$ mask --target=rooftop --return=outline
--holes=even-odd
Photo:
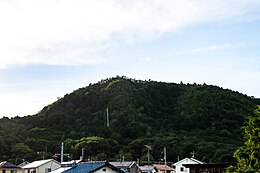
[[[114,166],[108,162],[107,161],[103,161],[101,162],[89,162],[81,163],[74,167],[70,169],[63,172],[64,173],[88,173],[93,172],[106,166],[111,168],[111,169],[115,170],[120,173],[122,173],[124,172]]]
[[[69,169],[71,169],[71,167],[61,167],[51,172],[52,173],[61,173]]]
[[[167,165],[161,164],[153,164],[158,170],[163,170],[172,171],[175,170],[171,167]]]
[[[116,167],[128,167],[132,166],[132,164],[136,163],[133,161],[124,161],[120,162],[109,162]]]
[[[32,168],[36,168],[40,166],[53,160],[54,161],[56,161],[52,159],[48,159],[46,160],[41,160],[35,161],[26,165],[22,167],[23,169]]]
[[[5,161],[1,162],[0,163],[0,168],[21,168],[9,162]]]

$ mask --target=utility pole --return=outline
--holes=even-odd
[[[110,124],[109,123],[109,112],[107,107],[106,111],[107,121],[107,126],[109,129]]]
[[[64,157],[65,155],[68,159],[70,156],[70,154],[66,154],[66,152],[64,155],[64,142],[62,142],[61,145],[61,150],[60,154],[55,154],[54,153],[53,158],[56,158],[57,159],[59,155],[60,157],[60,162],[62,163],[64,161]]]
[[[167,173],[167,167],[166,154],[166,147],[164,147],[164,157],[165,169],[165,173]]]
[[[63,162],[63,158],[64,152],[63,154],[64,147],[64,143],[62,141],[61,148],[61,163]]]
[[[144,145],[148,150],[147,156],[148,158],[148,166],[150,163],[150,150],[152,150],[152,147],[148,145]]]
[[[150,164],[150,153],[149,152],[150,150],[148,148],[148,155],[147,153],[148,157],[147,155],[148,159],[148,164]]]
[[[84,148],[82,148],[82,154],[80,159],[83,160],[84,158]]]

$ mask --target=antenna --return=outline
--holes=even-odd
[[[192,158],[195,158],[195,152],[194,151],[190,153],[192,156]]]
[[[107,126],[109,129],[110,124],[109,123],[109,112],[107,107],[106,111],[107,121]]]

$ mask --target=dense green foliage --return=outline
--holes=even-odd
[[[92,159],[106,159],[115,160],[124,158],[145,160],[147,153],[146,145],[152,146],[151,157],[155,161],[159,161],[163,158],[162,149],[167,146],[167,160],[175,162],[177,158],[190,157],[190,152],[195,151],[195,158],[205,161],[227,161],[233,158],[232,153],[243,143],[241,127],[245,120],[245,116],[250,113],[259,100],[230,90],[226,90],[215,86],[191,84],[180,84],[149,81],[142,81],[120,77],[114,77],[79,89],[59,99],[55,102],[45,107],[36,115],[24,117],[16,117],[11,119],[5,118],[0,119],[0,160],[7,160],[20,162],[23,158],[29,160],[45,157],[52,157],[55,153],[59,153],[61,142],[65,141],[65,153],[70,153],[74,159],[80,157],[82,148],[85,148],[84,157]],[[108,107],[109,113],[110,127],[106,126],[106,111]]]
[[[228,172],[235,172],[239,173],[246,172],[251,172],[253,173],[260,172],[260,106],[257,106],[257,107],[252,116],[248,116],[248,121],[246,124],[243,128],[245,133],[244,137],[246,141],[244,146],[239,148],[234,154],[234,155],[238,162],[237,166],[228,168]]]

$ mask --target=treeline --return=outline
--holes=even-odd
[[[243,144],[242,132],[241,127],[245,120],[245,116],[251,113],[255,105],[259,104],[259,100],[233,91],[224,89],[216,86],[192,84],[155,82],[151,80],[143,81],[118,76],[113,78],[106,79],[99,82],[77,90],[59,99],[55,102],[43,108],[38,114],[31,116],[0,119],[0,160],[7,160],[19,163],[24,159],[29,161],[42,158],[49,158],[60,152],[61,141],[65,143],[65,152],[70,154],[68,159],[75,159],[80,157],[84,147],[84,159],[114,160],[124,159],[147,161],[147,151],[146,145],[152,146],[151,157],[154,161],[160,161],[163,157],[162,152],[164,147],[167,147],[167,160],[175,162],[178,158],[189,157],[194,150],[196,159],[207,161],[223,161],[232,160],[234,151]],[[109,116],[109,127],[107,127],[107,108]]]

